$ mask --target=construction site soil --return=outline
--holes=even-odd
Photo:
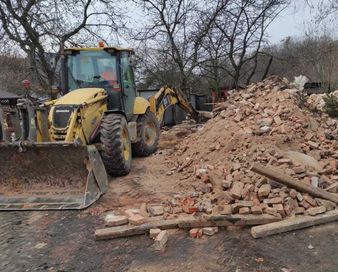
[[[314,207],[322,207],[326,210],[335,209],[335,204],[300,193],[253,173],[250,169],[253,163],[258,163],[278,170],[306,184],[337,194],[338,177],[337,166],[338,151],[337,120],[330,119],[324,114],[307,110],[297,91],[293,89],[285,79],[274,77],[253,85],[240,92],[232,92],[228,101],[216,106],[214,110],[215,117],[204,124],[184,123],[162,132],[158,152],[147,158],[134,158],[131,172],[128,176],[110,179],[108,192],[95,204],[83,211],[43,212],[0,212],[0,271],[220,271],[338,271],[338,222],[256,240],[252,239],[247,228],[229,228],[211,237],[190,238],[187,231],[171,230],[169,240],[165,251],[157,252],[151,246],[153,242],[147,235],[102,241],[94,241],[94,230],[105,226],[104,217],[107,212],[122,214],[129,208],[139,209],[143,206],[160,205],[164,207],[163,219],[176,218],[188,213],[199,214],[225,214],[225,208],[230,206],[230,213],[240,213],[240,208],[246,208],[246,213],[258,211],[283,218],[306,213]],[[268,191],[262,190],[262,185],[268,185]],[[240,186],[239,193],[233,188]]]

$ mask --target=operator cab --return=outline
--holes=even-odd
[[[136,95],[136,89],[134,79],[133,69],[131,63],[131,59],[134,53],[131,49],[123,49],[115,47],[105,47],[101,43],[99,47],[91,48],[72,48],[64,50],[62,66],[62,92],[65,94],[75,90],[89,88],[103,88],[108,94],[108,111],[124,112],[129,120],[133,115],[133,108]]]

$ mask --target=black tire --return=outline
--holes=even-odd
[[[152,112],[148,111],[145,114],[138,117],[137,124],[138,137],[140,140],[132,145],[133,153],[136,156],[143,157],[148,156],[156,151],[157,149],[160,133],[160,128],[156,116]],[[148,132],[150,128],[151,133]]]
[[[128,127],[127,122],[124,116],[120,114],[110,114],[103,117],[101,124],[100,131],[100,142],[102,143],[101,156],[107,172],[109,175],[116,176],[122,176],[130,173],[132,156],[131,144],[128,131]]]

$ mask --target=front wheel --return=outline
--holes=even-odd
[[[157,149],[160,133],[160,128],[156,117],[153,112],[148,111],[143,115],[138,118],[137,123],[138,137],[141,139],[137,143],[133,144],[133,154],[136,156],[143,157],[148,156],[156,151]]]
[[[108,114],[102,119],[100,131],[100,141],[102,144],[101,156],[107,172],[109,175],[116,176],[121,176],[130,173],[132,156],[131,147],[131,142],[129,136],[128,127],[127,122],[124,116],[119,114]]]

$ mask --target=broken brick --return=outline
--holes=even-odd
[[[230,191],[231,198],[232,197],[236,199],[240,199],[242,195],[242,190],[244,186],[245,185],[241,182],[235,181],[237,182],[234,182]]]
[[[263,213],[262,208],[259,206],[253,206],[251,209],[252,214],[259,215]]]
[[[115,215],[110,213],[106,215],[104,219],[105,221],[106,226],[118,226],[123,225],[128,223],[128,218],[125,216]]]
[[[243,214],[242,215],[246,214],[250,214],[250,208],[248,207],[243,207],[239,209],[239,214]]]
[[[144,217],[138,214],[134,214],[128,218],[129,222],[130,223],[134,225],[139,225],[144,224],[146,220],[145,219]]]
[[[225,206],[221,207],[222,209],[220,213],[223,215],[228,215],[232,214],[232,206],[230,205],[223,205]]]
[[[277,217],[278,215],[278,218],[280,214],[278,213],[276,208],[267,207],[264,211],[266,213]]]
[[[154,241],[154,246],[155,250],[162,250],[165,246],[168,240],[168,238],[169,236],[167,231],[164,230],[160,232],[157,236]]]
[[[160,229],[150,229],[149,232],[149,237],[153,239],[155,239],[161,231]]]
[[[258,196],[261,197],[267,197],[270,193],[271,189],[271,185],[269,184],[264,184],[259,188],[258,192]]]
[[[290,197],[294,199],[298,198],[297,197],[297,191],[295,189],[291,189],[289,193]]]
[[[317,207],[310,208],[306,211],[306,215],[307,214],[311,216],[313,216],[324,213],[326,212],[326,208],[324,206],[321,206]]]
[[[163,215],[164,211],[163,207],[161,206],[152,206],[148,208],[148,212],[149,212],[151,216],[158,216]]]
[[[198,238],[202,237],[203,233],[202,229],[194,228],[190,230],[189,233],[190,237],[194,238]]]
[[[315,199],[310,196],[306,194],[304,196],[304,200],[310,204],[312,206],[316,206],[317,203],[316,203]]]

